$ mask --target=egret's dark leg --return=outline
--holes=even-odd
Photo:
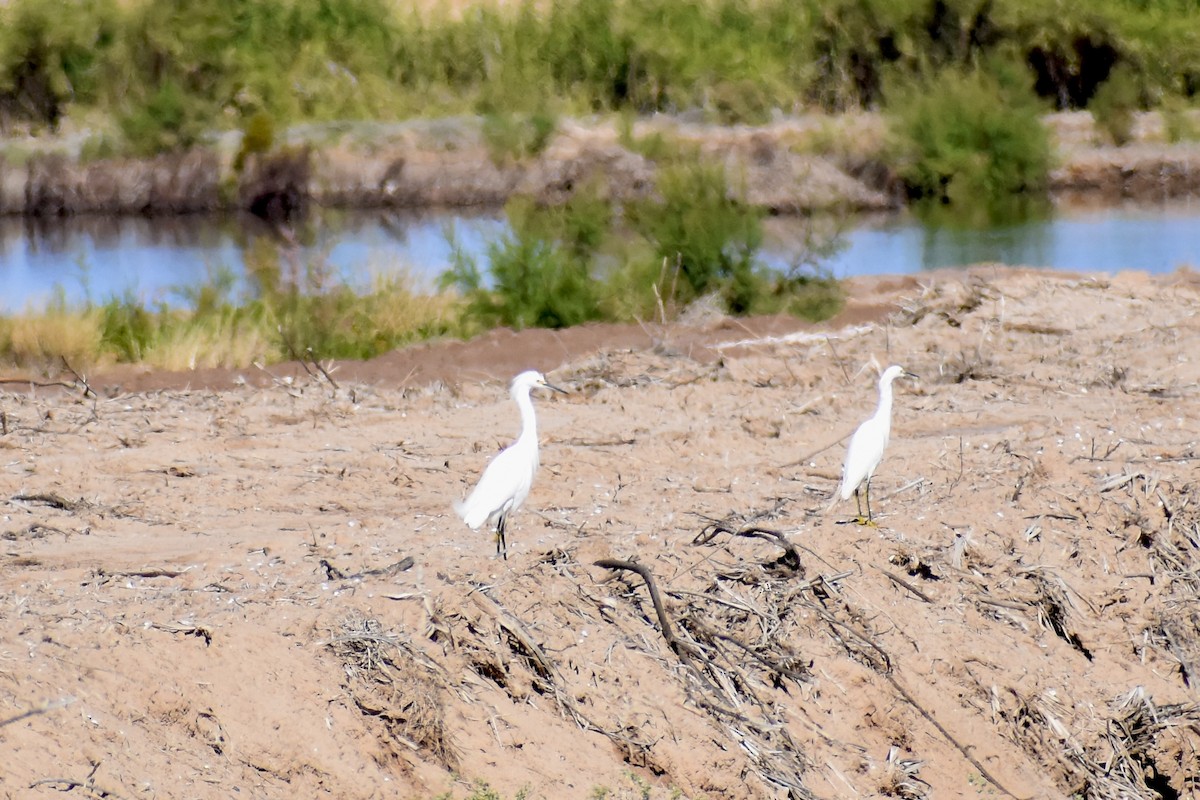
[[[870,477],[868,477],[864,485],[864,492],[867,511],[867,520],[866,524],[874,526],[873,519],[871,510],[869,497]]]
[[[867,478],[861,486],[855,489],[855,495],[858,512],[856,522],[861,525],[874,526],[873,518],[870,506],[869,495],[870,478]],[[864,516],[863,511],[864,499],[866,507],[866,515]]]
[[[507,561],[507,550],[505,532],[507,517],[507,512],[499,516],[496,533],[497,543],[497,554],[502,555]]]

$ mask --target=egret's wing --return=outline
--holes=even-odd
[[[878,420],[871,418],[861,424],[852,437],[847,450],[840,492],[842,499],[848,499],[861,484],[871,475],[881,459],[886,445],[886,430],[877,424]]]
[[[521,452],[513,447],[509,447],[496,456],[486,467],[480,480],[465,500],[455,505],[456,510],[467,525],[473,529],[477,529],[494,516],[511,507],[514,499],[521,489]]]

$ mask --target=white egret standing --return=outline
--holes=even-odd
[[[918,377],[899,366],[894,364],[885,370],[879,381],[879,404],[875,414],[862,423],[851,438],[846,457],[840,489],[840,498],[846,500],[853,494],[858,505],[858,524],[874,525],[869,498],[870,481],[882,458],[890,436],[893,395],[892,382],[899,377]],[[859,497],[860,486],[865,496],[867,513],[864,519],[862,510],[863,500]]]
[[[532,389],[541,387],[564,393],[566,391],[548,383],[540,372],[529,370],[515,376],[510,387],[510,393],[519,408],[521,419],[521,431],[516,441],[496,456],[487,466],[479,482],[465,500],[455,504],[455,509],[472,530],[477,530],[486,523],[496,525],[497,553],[507,558],[505,530],[509,515],[521,506],[529,494],[539,461],[536,419],[530,395]]]

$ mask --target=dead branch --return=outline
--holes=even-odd
[[[479,588],[471,592],[470,596],[481,610],[496,620],[497,624],[515,638],[525,650],[528,659],[539,676],[548,683],[555,693],[556,697],[560,695],[564,683],[556,667],[523,623]],[[560,701],[560,705],[566,701]]]
[[[162,568],[147,568],[139,570],[111,571],[101,567],[94,570],[93,576],[103,578],[122,578],[126,577],[155,578],[163,577],[170,578],[175,578],[185,574],[186,570],[173,570]]]
[[[719,533],[726,533],[736,537],[757,538],[774,542],[784,549],[785,554],[782,560],[788,567],[802,575],[804,571],[798,550],[781,532],[766,528],[752,525],[741,527],[733,527],[728,520],[711,520],[692,541],[694,545],[709,544]]]
[[[21,538],[40,539],[45,537],[50,534],[61,534],[65,539],[70,537],[71,532],[56,527],[38,523],[32,523],[19,530],[6,531],[0,535],[0,539],[8,541],[16,541]]]
[[[907,590],[926,603],[932,604],[933,600],[927,595],[910,583],[891,572],[887,570],[877,567],[882,574],[897,585]]]
[[[74,702],[76,698],[70,697],[65,697],[55,701],[48,702],[36,707],[27,710],[14,716],[0,720],[0,728],[19,722],[25,719],[47,713],[53,710],[64,707]]]
[[[676,637],[652,573],[643,565],[634,562],[615,559],[602,559],[593,563],[597,566],[613,570],[627,570],[637,573],[644,581],[650,594],[658,619],[661,632],[671,649],[682,660],[691,665],[692,649],[682,641]]]
[[[148,627],[172,633],[179,633],[187,635],[192,635],[204,639],[206,646],[210,646],[213,638],[211,630],[204,626],[184,624],[182,623],[155,623],[151,622]]]
[[[124,796],[99,786],[90,778],[83,780],[79,780],[67,778],[46,778],[33,782],[29,788],[34,788],[43,785],[58,785],[61,792],[66,792],[76,788],[81,788],[91,793],[96,797],[114,800],[124,800]]]
[[[55,493],[33,493],[14,495],[10,500],[19,502],[38,503],[70,512],[75,512],[91,508],[91,504],[84,500],[73,501],[67,500]]]
[[[77,385],[82,385],[84,397],[98,398],[97,394],[90,386],[86,378],[76,371],[70,364],[65,355],[61,357],[62,366],[74,377]]]
[[[357,580],[369,577],[389,577],[410,569],[415,563],[413,557],[406,557],[396,562],[382,567],[365,570],[351,574],[347,574],[326,559],[319,559],[319,565],[326,571],[326,580]]]

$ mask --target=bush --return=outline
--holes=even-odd
[[[589,229],[570,225],[574,219],[569,213],[557,219],[547,217],[526,201],[515,201],[508,208],[512,232],[487,247],[492,285],[487,286],[477,264],[460,250],[455,250],[452,269],[442,277],[442,286],[456,286],[465,296],[468,316],[488,327],[499,324],[519,329],[531,327],[563,328],[600,318],[597,287],[589,272],[590,260]]]
[[[529,115],[489,114],[484,117],[482,131],[492,162],[498,165],[517,163],[539,154],[545,149],[557,126],[555,117],[547,113],[537,113]]]
[[[102,78],[101,65],[111,47],[117,28],[115,7],[107,0],[66,0],[62,3],[43,3],[36,0],[20,0],[0,5],[0,131],[12,120],[55,127],[73,103],[95,103]]]
[[[1139,104],[1139,89],[1135,76],[1127,65],[1122,64],[1114,68],[1105,82],[1101,84],[1087,106],[1098,127],[1106,133],[1113,144],[1120,146],[1128,143],[1132,138],[1135,119],[1135,112]]]
[[[911,196],[962,207],[999,202],[1020,194],[1044,195],[1051,163],[1050,138],[1040,120],[1041,108],[1029,89],[1011,79],[1003,82],[992,74],[977,70],[965,71],[945,71],[931,79],[891,93],[889,122],[900,172]]]
[[[196,145],[202,136],[208,115],[203,112],[192,99],[186,97],[180,87],[171,81],[162,84],[146,104],[121,117],[118,121],[128,149],[133,154],[145,156],[188,149]]]
[[[1162,115],[1165,135],[1168,142],[1174,143],[1200,140],[1200,113],[1181,99],[1174,99],[1164,104]]]
[[[666,167],[660,171],[657,187],[660,198],[639,202],[628,209],[631,225],[652,244],[657,258],[679,265],[682,280],[675,284],[675,301],[686,303],[704,294],[719,291],[732,314],[746,313],[752,309],[757,286],[755,256],[762,240],[761,213],[731,196],[723,167],[692,162]]]

